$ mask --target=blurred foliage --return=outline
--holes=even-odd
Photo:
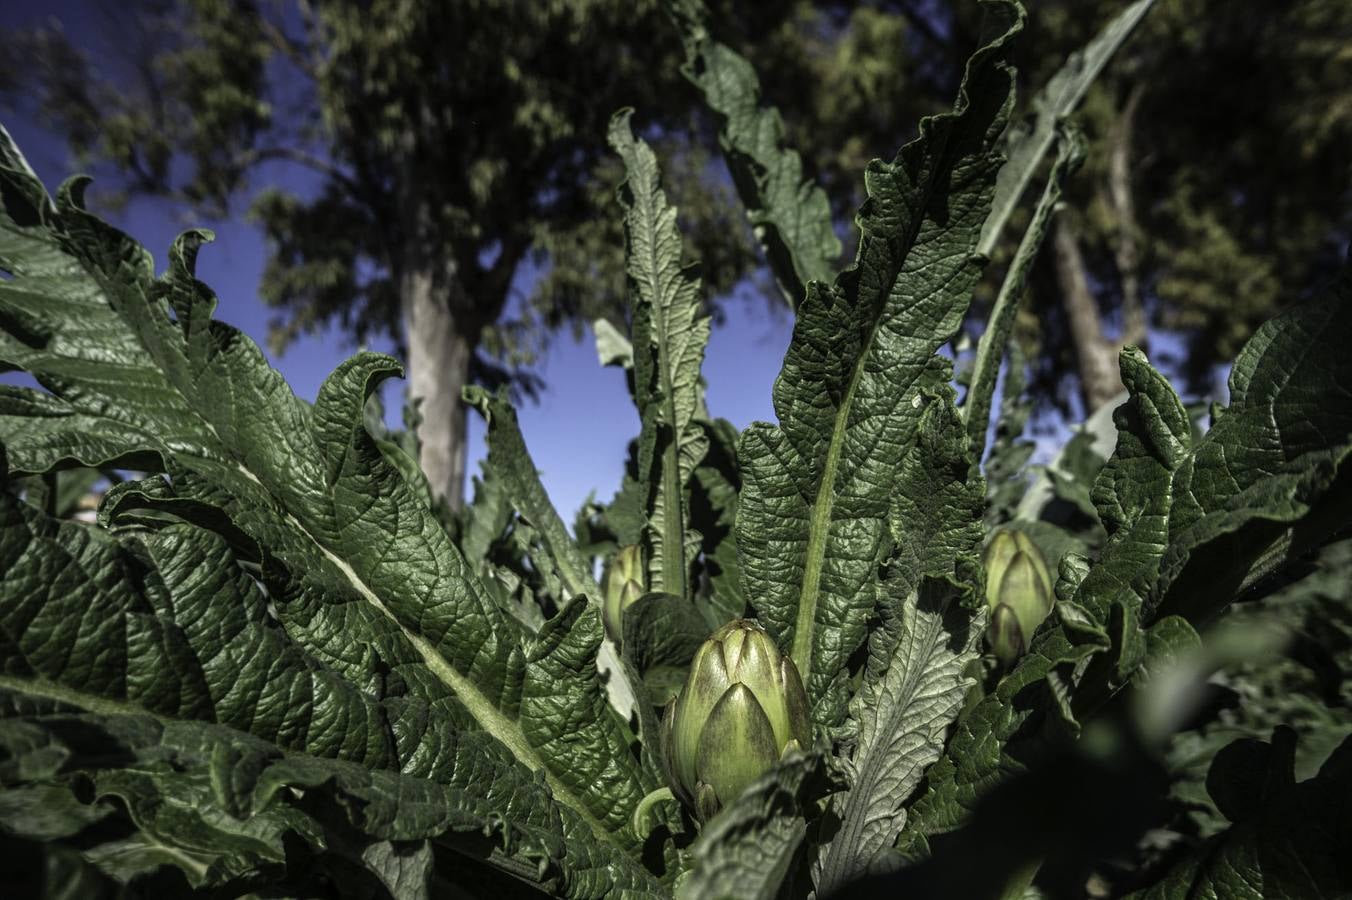
[[[1298,737],[1294,770],[1298,781],[1313,777],[1336,747],[1352,733],[1352,577],[1352,540],[1327,545],[1308,569],[1308,574],[1258,601],[1235,606],[1226,618],[1242,629],[1264,620],[1280,623],[1292,635],[1283,655],[1277,659],[1249,662],[1223,670],[1210,680],[1211,702],[1193,729],[1175,737],[1167,758],[1176,780],[1171,794],[1186,813],[1179,827],[1208,838],[1225,822],[1207,790],[1206,777],[1209,762],[1221,748],[1240,738],[1266,739],[1279,724],[1291,728]]]

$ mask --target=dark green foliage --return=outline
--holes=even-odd
[[[450,512],[417,462],[416,410],[402,432],[385,428],[371,395],[399,363],[365,351],[338,365],[312,405],[297,398],[247,337],[211,317],[217,299],[193,272],[207,232],[185,232],[158,277],[144,248],[83,208],[79,179],[49,197],[6,134],[0,133],[0,361],[37,381],[0,392],[0,879],[28,895],[437,897],[469,895],[681,898],[854,896],[876,889],[913,896],[1338,896],[1352,889],[1347,857],[1352,639],[1349,458],[1352,453],[1352,270],[1257,330],[1232,367],[1229,400],[1203,432],[1166,378],[1133,346],[1119,354],[1126,401],[1089,421],[1044,470],[1030,469],[1023,356],[1012,349],[997,423],[990,423],[993,389],[1023,283],[1080,146],[1065,130],[960,406],[948,354],[987,264],[982,235],[1006,219],[1012,180],[1036,179],[1053,138],[1007,137],[1023,11],[1014,0],[987,0],[988,23],[949,112],[929,118],[892,161],[869,165],[855,264],[831,270],[823,206],[745,60],[708,36],[703,8],[676,5],[694,79],[716,112],[722,143],[786,292],[803,298],[775,398],[779,422],[737,430],[707,413],[700,370],[710,326],[654,153],[620,113],[608,134],[621,163],[629,332],[599,328],[602,359],[627,367],[641,425],[621,488],[608,506],[589,501],[570,532],[545,493],[506,392],[469,387],[464,399],[485,418],[489,453],[471,505]],[[656,709],[685,682],[696,648],[719,628],[754,635],[738,671],[776,671],[780,654],[799,660],[808,692],[790,692],[794,741],[723,759],[719,740],[699,741],[698,771],[725,775],[716,816],[703,785],[667,781],[674,758]],[[983,652],[987,596],[1020,567],[981,560],[995,525],[1022,532],[1056,572],[1053,611],[1024,617],[1026,654]],[[601,616],[606,572],[622,573],[627,600]],[[1144,2],[1109,27],[1091,57],[1116,43]],[[80,519],[80,502],[106,479],[94,522]],[[717,734],[751,734],[710,708]],[[382,122],[396,107],[346,108]]]
[[[1296,737],[1290,729],[1278,728],[1269,743],[1253,739],[1240,739],[1222,749],[1214,758],[1206,786],[1230,825],[1172,868],[1155,887],[1130,895],[1140,900],[1205,895],[1241,898],[1338,896],[1352,883],[1352,867],[1345,851],[1352,818],[1346,799],[1352,787],[1352,739],[1345,740],[1327,759],[1313,777],[1297,782],[1295,774]]]

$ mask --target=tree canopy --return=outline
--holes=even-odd
[[[677,42],[654,5],[623,2],[426,4],[406,0],[286,5],[196,0],[186,3],[144,2],[121,13],[109,48],[83,48],[58,27],[22,34],[7,42],[0,79],[10,100],[64,134],[84,164],[114,172],[121,190],[170,196],[208,214],[223,214],[238,195],[252,194],[250,212],[273,246],[260,294],[278,310],[273,339],[277,349],[305,330],[335,320],[360,340],[377,333],[393,334],[409,363],[412,393],[422,401],[423,464],[437,489],[455,505],[463,482],[463,383],[529,382],[528,364],[549,332],[560,325],[618,313],[622,288],[622,236],[609,215],[620,166],[605,147],[606,124],[617,107],[656,108],[655,97],[678,90]],[[727,229],[728,189],[705,176],[709,155],[681,126],[659,145],[679,162],[672,170],[708,284],[716,291],[729,287],[751,262],[750,244],[711,239]],[[247,180],[259,162],[284,159],[319,175],[313,197]],[[514,277],[531,260],[544,273],[524,302],[507,309]]]
[[[1089,411],[1117,393],[1117,345],[1147,342],[1146,325],[1177,330],[1186,340],[1187,356],[1175,362],[1198,392],[1211,388],[1211,368],[1232,356],[1259,324],[1335,268],[1352,234],[1352,6],[1332,0],[1297,0],[1281,4],[1238,4],[1217,0],[1158,0],[1092,86],[1075,116],[1089,141],[1086,165],[1067,185],[1063,237],[1046,245],[1023,316],[1043,325],[1020,329],[1041,397],[1066,408],[1070,393],[1080,392]],[[956,0],[898,0],[892,3],[804,6],[775,26],[739,35],[738,44],[756,65],[766,97],[780,106],[790,138],[828,189],[841,216],[863,198],[857,174],[866,160],[900,143],[921,113],[938,111],[951,98],[980,27],[980,5]],[[1029,35],[1016,51],[1022,109],[1068,57],[1129,5],[1128,0],[1046,0],[1029,19]],[[997,253],[999,263],[1014,251],[1008,237]],[[1092,383],[1094,368],[1108,373],[1108,384]]]
[[[621,312],[623,239],[611,211],[621,166],[605,145],[606,122],[617,107],[632,106],[657,149],[710,298],[756,270],[752,241],[727,241],[730,182],[718,159],[717,122],[680,74],[681,43],[663,4],[591,0],[557,4],[373,2],[295,3],[154,0],[118,17],[118,66],[54,28],[13,36],[0,59],[0,88],[60,132],[91,166],[115,169],[122,190],[166,194],[217,214],[243,193],[274,248],[260,292],[276,309],[275,346],[323,323],[337,322],[359,340],[376,333],[393,334],[410,366],[411,394],[422,399],[422,463],[440,492],[456,503],[463,478],[462,383],[530,385],[529,363],[555,328]],[[1068,411],[1077,393],[1086,413],[1117,394],[1117,347],[1148,342],[1148,326],[1176,329],[1186,337],[1185,374],[1202,390],[1216,361],[1230,358],[1256,326],[1336,260],[1352,226],[1352,8],[1333,0],[1242,6],[1217,0],[1159,0],[1086,97],[1075,117],[1088,139],[1088,162],[1066,185],[1066,205],[1034,271],[1023,317],[1043,325],[1019,329],[1039,398]],[[950,103],[981,18],[976,2],[711,3],[709,29],[754,64],[764,101],[781,110],[787,144],[801,152],[806,174],[824,188],[850,256],[863,162],[899,147],[918,117]],[[1021,107],[1064,61],[1128,4],[1123,0],[1040,3],[1019,62]],[[247,180],[257,163],[281,159],[317,172],[320,186],[311,197]],[[527,263],[541,274],[521,303],[509,303],[513,280]],[[995,252],[997,273],[1014,249],[1008,237]]]

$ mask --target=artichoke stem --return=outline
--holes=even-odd
[[[640,840],[646,839],[651,833],[658,823],[653,809],[657,804],[668,801],[675,801],[674,795],[670,788],[664,786],[650,792],[641,799],[634,809],[631,815],[631,829]]]

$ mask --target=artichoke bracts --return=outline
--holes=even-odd
[[[1036,629],[1052,610],[1054,603],[1052,584],[1045,560],[1028,535],[1020,531],[1009,529],[998,532],[985,551],[986,585],[986,600],[991,612],[988,628],[988,640],[995,655],[1008,668],[1026,651]]]
[[[812,738],[808,702],[800,675],[791,659],[781,654],[770,636],[755,621],[739,620],[728,623],[709,637],[696,653],[686,681],[678,696],[667,704],[661,727],[664,762],[673,792],[704,822],[733,801],[749,784],[775,764],[788,749],[806,747]]]

